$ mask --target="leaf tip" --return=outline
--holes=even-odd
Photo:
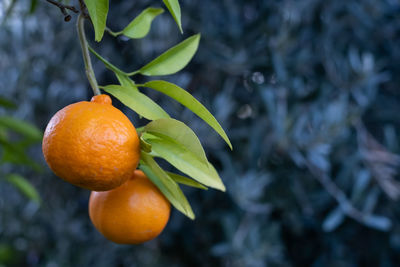
[[[201,33],[197,33],[199,34],[194,35],[196,40],[199,42],[201,38]]]
[[[100,31],[96,30],[95,33],[95,41],[99,43],[99,41],[100,43],[104,35],[104,31]]]
[[[221,191],[222,192],[226,192],[226,188],[224,184],[220,178],[212,185],[213,186],[208,185],[213,188]]]
[[[233,146],[228,136],[226,134],[223,136],[221,135],[226,143],[229,147],[232,152],[233,150]]]
[[[223,192],[226,192],[226,188],[224,184],[221,182],[221,186],[217,188],[215,188]]]
[[[187,215],[191,220],[195,220],[195,214],[192,212],[188,213]]]

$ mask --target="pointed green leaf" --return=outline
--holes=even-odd
[[[134,86],[127,87],[118,85],[108,85],[101,88],[121,101],[122,103],[130,108],[140,115],[147,119],[152,120],[163,118],[168,118],[169,116],[161,107],[148,97],[137,90],[131,88]]]
[[[6,177],[6,181],[13,185],[14,186],[24,195],[29,199],[37,203],[38,204],[40,204],[41,200],[39,194],[32,184],[27,180],[23,177],[17,174],[10,174]]]
[[[106,26],[106,22],[109,6],[109,1],[107,0],[84,0],[85,3],[89,13],[95,32],[95,41],[100,42],[104,34],[104,31]]]
[[[181,33],[183,33],[181,22],[181,13],[180,6],[178,0],[163,0],[164,3],[173,17],[175,21],[178,26]]]
[[[152,21],[159,15],[163,13],[165,11],[161,8],[152,8],[150,7],[141,12],[128,26],[123,29],[121,33],[130,38],[135,39],[142,38],[146,36],[150,30]]]
[[[232,146],[230,140],[221,126],[212,114],[197,100],[189,93],[180,87],[172,83],[160,80],[146,82],[143,86],[156,90],[174,99],[189,109],[197,115],[213,128],[225,141],[229,146],[232,150]]]
[[[125,73],[117,67],[111,63],[99,54],[92,48],[89,45],[88,47],[89,51],[95,55],[99,60],[103,62],[105,66],[116,74],[120,74],[125,75]]]
[[[143,133],[142,136],[152,147],[152,155],[163,158],[176,168],[178,169],[195,180],[207,186],[224,191],[225,191],[225,187],[217,173],[210,163],[205,163],[199,159],[197,155],[190,151],[183,145],[171,138],[166,136],[156,136],[147,133]]]
[[[33,125],[18,119],[13,118],[8,116],[1,116],[0,119],[0,126],[10,129],[15,132],[20,134],[31,140],[36,141],[40,141],[42,138],[42,132],[34,126]]]
[[[208,188],[201,184],[196,181],[193,180],[184,176],[180,175],[170,172],[166,172],[175,182],[186,185],[192,187],[201,189],[206,190],[208,190]]]
[[[161,75],[167,75],[172,74],[177,72],[186,66],[195,54],[197,50],[200,38],[200,34],[197,34],[188,38],[179,44],[171,48],[155,59],[143,67],[139,70],[130,73],[126,73],[108,61],[99,54],[92,48],[88,46],[89,50],[100,60],[105,64],[105,66],[114,72],[130,76],[139,73],[150,76]]]
[[[182,122],[171,118],[161,119],[155,120],[149,123],[144,127],[144,131],[152,134],[158,136],[167,136],[172,139],[186,147],[190,151],[206,164],[208,161],[205,153],[200,141],[194,132],[186,125]]]
[[[178,185],[157,163],[149,154],[142,152],[141,155],[141,162],[139,167],[146,175],[160,190],[173,206],[185,215],[192,219],[196,218],[195,217],[190,205],[185,196]]]
[[[200,34],[197,34],[190,37],[185,40],[177,45],[171,48],[155,59],[140,69],[138,72],[144,75],[151,76],[156,76],[173,74],[179,71],[185,67],[190,61],[193,57],[197,50],[199,43],[200,38]]]

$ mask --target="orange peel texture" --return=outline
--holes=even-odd
[[[92,192],[89,201],[89,216],[96,229],[108,239],[116,243],[123,244],[139,244],[151,240],[160,234],[166,225],[169,219],[171,207],[169,202],[153,183],[148,179],[142,171],[136,170],[131,178],[121,186],[115,189],[104,192]]]
[[[55,174],[64,180],[74,185],[94,191],[104,191],[116,188],[128,180],[138,165],[140,154],[140,142],[135,128],[127,117],[119,110],[112,106],[111,99],[108,95],[98,95],[93,97],[90,102],[86,101],[78,102],[67,106],[56,113],[51,119],[45,131],[42,146],[43,153],[46,161]]]

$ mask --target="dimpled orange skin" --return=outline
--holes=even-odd
[[[159,235],[165,227],[169,219],[171,207],[169,202],[153,183],[148,179],[142,171],[136,170],[131,178],[121,186],[115,189],[104,192],[92,192],[90,196],[89,205],[89,215],[92,222],[98,231],[111,241],[121,244],[139,244],[153,239]]]
[[[69,105],[56,113],[51,119],[45,131],[42,146],[44,157],[49,166],[57,176],[70,183],[93,191],[104,191],[116,188],[128,180],[138,165],[140,152],[140,144],[136,130],[128,118],[119,110],[112,106],[110,97],[106,95],[97,95],[92,98],[91,102],[83,101]]]

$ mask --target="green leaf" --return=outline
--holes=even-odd
[[[1,161],[3,162],[7,162],[15,164],[28,165],[30,165],[34,163],[26,154],[24,150],[20,147],[14,144],[10,143],[5,143],[1,142],[3,152],[2,154]]]
[[[132,89],[133,90],[138,90],[134,82],[127,76],[119,73],[115,73],[116,76],[119,82],[123,87],[127,87]]]
[[[41,171],[41,166],[32,160],[28,156],[25,152],[26,145],[24,142],[16,143],[12,143],[7,141],[2,138],[0,138],[0,142],[3,151],[0,163],[4,163],[6,162],[15,164],[26,165],[31,167],[37,171]]]
[[[200,38],[200,34],[198,34],[188,38],[179,44],[171,48],[155,59],[140,69],[136,71],[129,73],[124,72],[114,65],[112,64],[95,51],[94,49],[88,46],[89,50],[100,60],[104,63],[106,67],[116,73],[123,74],[121,75],[131,76],[138,73],[149,76],[164,75],[174,74],[186,66],[195,54],[197,50]]]
[[[109,6],[109,1],[107,0],[84,0],[85,3],[89,13],[95,32],[95,41],[100,42],[104,34]]]
[[[125,73],[117,67],[109,62],[109,61],[104,58],[99,54],[92,48],[89,45],[88,47],[89,51],[95,55],[99,60],[103,62],[105,66],[116,74],[120,74],[125,75]]]
[[[40,141],[42,138],[42,132],[39,130],[34,126],[28,123],[21,120],[17,119],[7,116],[1,116],[0,119],[0,126],[10,129],[15,132],[20,134],[31,140],[36,141]]]
[[[208,161],[205,153],[200,141],[194,132],[186,125],[182,122],[171,118],[161,119],[155,120],[149,123],[144,127],[144,131],[156,136],[166,136],[174,140],[184,146],[195,155],[202,161],[203,161],[206,165]]]
[[[175,21],[178,26],[181,33],[183,33],[181,22],[181,13],[180,6],[178,0],[163,0],[164,3],[173,17]]]
[[[136,131],[139,133],[137,134],[142,134],[144,127],[139,127],[137,129],[136,127]]]
[[[0,97],[0,106],[5,107],[3,108],[15,109],[17,107],[15,103],[3,97]]]
[[[108,85],[101,88],[121,101],[122,103],[130,108],[140,115],[147,119],[152,120],[163,118],[168,118],[169,116],[161,107],[148,97],[134,88],[134,86],[127,87],[118,85]]]
[[[147,153],[150,153],[151,151],[151,144],[150,144],[143,139],[141,135],[140,137],[140,146],[141,150]]]
[[[152,155],[163,158],[176,168],[178,169],[195,180],[207,186],[224,191],[225,191],[225,187],[217,173],[210,163],[205,163],[195,154],[186,148],[185,146],[171,138],[166,136],[156,136],[147,133],[143,133],[142,136],[152,147]]]
[[[38,4],[38,0],[31,0],[30,4],[29,13],[29,14],[33,14],[34,13],[36,9]]]
[[[192,58],[196,52],[198,47],[200,38],[200,34],[198,34],[190,37],[185,40],[177,45],[171,48],[155,59],[140,69],[138,72],[144,75],[151,76],[167,75],[176,73],[185,67],[189,62]]]
[[[17,174],[8,174],[5,180],[14,186],[24,195],[29,199],[37,203],[38,204],[40,204],[41,200],[39,194],[32,184],[27,180],[23,177]]]
[[[171,203],[174,207],[185,215],[194,220],[195,216],[190,205],[185,196],[178,185],[157,163],[149,154],[142,152],[141,155],[141,162],[139,167],[146,175],[160,190]]]
[[[146,36],[150,30],[152,21],[159,15],[163,13],[165,11],[161,8],[152,8],[150,7],[141,12],[128,26],[123,29],[121,33],[130,38],[135,39],[142,38]]]
[[[180,175],[170,172],[166,172],[175,182],[186,185],[192,187],[201,189],[206,190],[208,190],[208,188],[201,184],[191,179],[184,176]]]
[[[0,147],[2,152],[0,160],[0,164],[8,162],[9,163],[24,165],[27,165],[33,168],[37,171],[41,171],[41,166],[35,162],[26,154],[25,149],[37,141],[32,139],[26,138],[21,141],[13,142],[9,141],[6,133],[0,131]],[[3,130],[1,126],[0,130]]]
[[[156,90],[174,99],[189,109],[197,115],[213,128],[225,141],[229,146],[232,150],[232,145],[228,137],[222,127],[211,113],[197,100],[189,93],[180,87],[172,83],[160,80],[146,82],[143,86]]]

